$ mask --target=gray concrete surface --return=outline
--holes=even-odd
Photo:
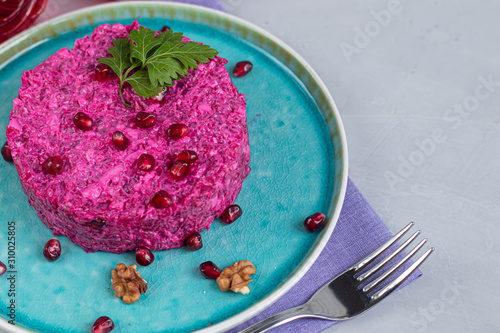
[[[424,276],[413,284],[396,293],[367,313],[353,320],[339,324],[326,332],[500,332],[499,293],[491,288],[499,277],[500,157],[500,24],[498,18],[500,3],[495,1],[365,0],[348,1],[334,0],[287,1],[259,0],[222,0],[228,11],[269,31],[290,45],[308,61],[325,82],[340,110],[347,133],[351,177],[391,230],[396,231],[412,219],[436,251],[423,266]]]

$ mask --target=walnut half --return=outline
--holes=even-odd
[[[253,280],[249,277],[254,274],[255,274],[256,270],[255,266],[248,260],[235,262],[232,266],[230,266],[224,269],[216,280],[220,290],[225,291],[231,290],[237,293],[248,294],[250,290],[247,285]]]
[[[112,270],[112,287],[115,292],[115,296],[120,298],[121,297],[124,302],[128,304],[131,304],[137,301],[140,297],[141,293],[145,293],[147,290],[147,282],[141,277],[139,272],[136,271],[136,265],[131,265],[127,268],[126,264],[120,263],[116,266],[117,268]]]

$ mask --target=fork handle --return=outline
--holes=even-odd
[[[281,325],[299,318],[307,317],[311,315],[305,311],[304,311],[306,307],[304,305],[286,310],[269,317],[261,321],[256,323],[249,327],[239,332],[241,333],[262,333]]]

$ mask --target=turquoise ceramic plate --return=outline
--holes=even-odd
[[[0,145],[4,142],[9,113],[19,88],[22,70],[31,69],[62,47],[71,47],[76,39],[88,34],[99,24],[116,22],[128,24],[138,16],[141,24],[156,30],[166,24],[195,40],[204,42],[219,50],[221,56],[229,60],[227,68],[231,69],[238,60],[250,60],[255,67],[247,77],[234,78],[234,82],[248,100],[248,123],[252,156],[250,175],[245,181],[237,201],[245,213],[235,224],[225,225],[216,219],[209,231],[203,231],[204,248],[196,253],[181,249],[155,252],[155,263],[139,270],[149,283],[149,290],[134,305],[126,305],[112,293],[109,274],[118,262],[134,264],[134,254],[84,253],[80,247],[59,236],[64,252],[58,261],[49,263],[43,258],[41,248],[53,234],[39,220],[22,191],[14,165],[0,161],[0,261],[7,263],[9,255],[15,256],[14,273],[0,276],[0,327],[13,332],[87,332],[96,318],[105,315],[111,317],[116,325],[114,332],[186,332],[194,330],[221,331],[231,328],[258,313],[275,301],[303,276],[322,250],[335,226],[343,201],[347,178],[347,153],[344,133],[339,115],[332,99],[320,79],[300,56],[275,37],[255,26],[230,15],[200,7],[158,2],[127,2],[90,8],[63,16],[27,31],[0,46]],[[215,282],[201,277],[197,266],[208,259],[223,267],[243,258],[252,261],[257,267],[249,296],[219,291]],[[321,232],[310,234],[305,231],[302,224],[305,217],[316,211],[325,212],[330,220]],[[15,237],[15,250],[8,252],[9,224],[15,221],[10,237]],[[10,313],[15,313],[15,326],[8,324]],[[16,310],[8,309],[13,303]],[[7,280],[13,274],[15,279]]]

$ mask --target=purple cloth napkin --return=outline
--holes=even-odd
[[[314,264],[301,280],[277,301],[268,308],[253,318],[228,332],[237,332],[257,322],[277,313],[304,303],[324,284],[363,258],[391,238],[392,234],[362,195],[353,182],[349,178],[344,204],[337,224],[327,244]],[[299,319],[271,330],[272,333],[285,332],[319,332],[337,323],[325,320],[309,319]],[[420,276],[421,272],[417,269],[403,285],[407,285]],[[404,267],[408,267],[412,263],[407,263]],[[395,258],[402,258],[402,254]]]
[[[222,11],[225,11],[224,7],[223,7],[219,1],[220,0],[166,0],[169,1],[183,3],[191,4],[208,7]]]
[[[344,204],[337,224],[327,244],[314,264],[301,280],[276,302],[258,315],[228,332],[235,333],[257,322],[277,313],[304,303],[311,297],[313,293],[330,280],[370,253],[393,236],[384,223],[368,203],[351,180],[349,178]],[[335,322],[313,319],[299,319],[271,330],[273,333],[284,332],[319,332],[335,324]],[[179,2],[200,5],[224,11],[223,7],[218,0],[173,0]],[[420,276],[421,272],[417,270],[403,285],[407,285]],[[407,267],[412,263],[408,263],[403,267]],[[401,253],[397,258],[402,257]]]

